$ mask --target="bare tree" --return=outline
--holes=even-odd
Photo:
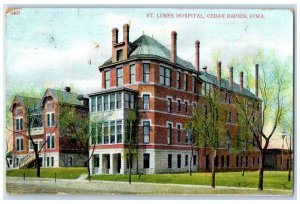
[[[125,125],[126,123],[125,134],[125,144],[127,145],[128,151],[128,155],[126,156],[127,158],[129,170],[128,180],[129,184],[131,184],[132,166],[132,159],[133,149],[135,149],[137,155],[137,148],[136,150],[138,138],[137,137],[137,129],[136,131],[137,125],[137,110],[135,109],[129,109],[127,110],[126,111],[126,118]]]
[[[220,89],[216,86],[210,85],[210,88],[209,88],[205,98],[206,102],[203,106],[198,103],[193,110],[193,120],[188,122],[187,129],[194,133],[194,139],[199,146],[211,148],[213,149],[212,166],[212,175],[211,186],[215,189],[215,175],[216,171],[215,164],[216,159],[217,149],[219,145],[220,138],[223,133],[224,128],[222,124],[219,120],[219,115],[221,96]]]
[[[258,189],[263,191],[263,183],[265,164],[265,154],[268,147],[270,141],[279,123],[280,123],[283,109],[282,98],[282,75],[274,73],[273,81],[277,83],[272,83],[266,79],[266,74],[264,69],[262,69],[262,74],[259,85],[260,94],[261,94],[262,101],[256,101],[256,102],[245,97],[236,96],[236,100],[239,107],[242,113],[240,119],[246,123],[252,133],[255,140],[257,146],[261,154],[261,160],[259,172],[259,176]],[[266,129],[266,123],[271,124],[271,130],[269,133]]]

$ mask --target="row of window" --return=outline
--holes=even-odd
[[[120,67],[116,69],[117,74],[116,77],[117,86],[122,86],[123,84],[123,67]],[[144,83],[149,83],[149,74],[150,76],[149,64],[144,64],[143,69],[144,75],[143,73]],[[136,73],[135,64],[131,64],[130,67],[130,82],[131,84],[135,83],[136,79]],[[108,70],[104,72],[105,78],[105,87],[106,89],[110,88],[110,70]]]
[[[54,157],[48,157],[46,158],[47,162],[46,164],[47,166],[48,167],[53,167],[54,165]]]
[[[47,134],[46,137],[47,142],[46,144],[46,148],[49,149],[54,149],[55,147],[55,138],[53,134]],[[17,137],[16,140],[16,144],[15,142],[16,147],[16,151],[23,151],[24,149],[24,141],[23,137]],[[33,141],[38,145],[38,150],[40,150],[41,149],[43,145],[43,141],[41,140],[37,141]],[[34,151],[34,148],[32,143],[30,140],[29,145],[29,151]]]
[[[236,156],[236,167],[243,167],[247,168],[249,164],[249,161],[248,156],[242,157],[244,156]],[[260,163],[260,158],[258,157],[253,157],[252,164],[253,166],[257,163],[258,166]],[[216,155],[214,162],[215,167],[219,167],[219,155]],[[221,157],[221,168],[224,168],[225,166],[225,157],[223,154]],[[229,168],[230,166],[230,157],[228,154],[226,157],[226,167]],[[206,157],[209,158],[209,156]],[[255,162],[256,160],[257,162]]]
[[[168,168],[172,168],[172,154],[168,154]],[[177,157],[177,168],[181,168],[181,154],[178,154]],[[189,162],[189,157],[186,153],[185,158],[185,166],[188,166]],[[193,165],[195,165],[197,164],[197,156],[195,155],[193,155],[193,161],[192,159]]]
[[[55,122],[55,116],[54,112],[50,112],[52,113],[46,113],[46,123],[47,127],[54,127],[56,123]],[[42,116],[35,116],[33,119],[31,126],[33,128],[38,127],[42,127],[43,123],[42,120]],[[15,129],[17,131],[22,131],[24,126],[23,122],[23,118],[16,118]]]
[[[144,144],[149,144],[150,140],[150,121],[143,121],[143,140]],[[167,123],[167,144],[172,144],[172,123]],[[176,126],[177,130],[177,143],[181,143],[182,131],[182,126],[181,124],[177,124]],[[190,133],[188,132],[186,132],[185,139],[185,144],[189,144],[190,137]]]
[[[123,137],[123,121],[121,120],[116,120],[118,121],[113,121],[101,123],[93,123],[91,126],[91,144],[107,144],[122,143]]]
[[[125,94],[119,93],[115,93],[117,94],[109,94],[101,96],[93,97],[91,99],[91,112],[98,112],[112,110],[118,109],[122,109],[124,104],[124,108],[126,109],[131,108],[132,110],[135,106],[135,99],[134,94],[124,93]]]
[[[160,72],[159,83],[162,85],[168,86],[170,87],[171,85],[172,73],[171,69],[164,66],[160,66],[159,74]],[[149,83],[150,81],[150,64],[148,63],[143,63],[143,83]],[[123,84],[123,67],[121,67],[116,69],[117,74],[116,77],[117,86],[122,86]],[[135,64],[131,64],[133,65],[130,65],[130,84],[132,84],[136,82],[136,73]],[[106,89],[110,88],[110,70],[108,70],[104,72],[105,78],[105,87]],[[186,91],[188,90],[188,74],[184,72],[183,79],[184,83],[183,84],[183,90]],[[181,72],[177,70],[176,81],[177,85],[175,86],[179,89],[181,89]],[[192,92],[196,93],[196,76],[192,76]]]

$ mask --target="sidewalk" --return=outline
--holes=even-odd
[[[91,181],[79,179],[57,179],[55,184],[55,179],[51,178],[35,178],[29,177],[24,180],[20,177],[6,177],[7,189],[8,193],[17,194],[24,194],[49,193],[53,194],[57,193],[64,194],[82,194],[115,195],[133,194],[138,195],[213,195],[211,194],[218,195],[292,195],[292,191],[284,190],[267,189],[262,192],[252,188],[245,188],[231,187],[217,186],[214,190],[209,186],[173,184],[140,183],[136,182],[129,184],[126,182],[102,181],[96,180]]]

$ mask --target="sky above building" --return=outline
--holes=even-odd
[[[130,41],[132,42],[143,34],[153,37],[170,50],[171,33],[174,29],[177,33],[177,53],[180,58],[191,62],[194,66],[194,40],[200,40],[200,67],[207,66],[209,70],[215,66],[213,53],[221,53],[218,60],[222,61],[223,67],[228,67],[231,59],[240,57],[245,53],[254,53],[261,49],[268,51],[273,51],[283,58],[293,55],[293,13],[289,10],[245,9],[184,9],[178,8],[174,9],[156,8],[102,8],[23,8],[14,13],[8,13],[5,18],[5,50],[4,54],[5,66],[5,86],[6,92],[14,87],[37,87],[62,88],[66,86],[73,86],[80,93],[86,94],[100,90],[100,75],[97,67],[111,57],[111,30],[116,26],[119,30],[119,41],[122,41],[122,26],[126,23],[130,23]]]

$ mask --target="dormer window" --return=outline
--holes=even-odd
[[[122,60],[122,56],[123,56],[122,50],[117,50],[117,61],[121,61]]]

